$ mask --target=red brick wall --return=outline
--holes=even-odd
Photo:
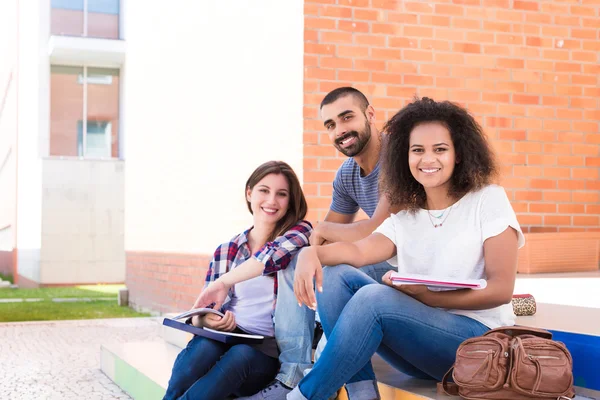
[[[203,255],[147,252],[126,252],[126,285],[129,290],[129,301],[131,305],[162,312],[176,312],[185,310],[190,308],[203,287],[207,271],[212,255]]]
[[[455,101],[468,107],[485,129],[502,163],[502,185],[506,188],[520,222],[526,231],[600,230],[600,0],[561,1],[470,0],[420,1],[378,0],[305,0],[304,107],[304,185],[309,203],[311,220],[322,220],[329,206],[334,172],[345,158],[333,149],[318,117],[318,105],[327,92],[341,85],[352,85],[363,91],[375,106],[380,126],[415,95]]]
[[[0,273],[4,274],[5,275],[13,275],[13,269],[14,251],[4,251],[0,250]]]

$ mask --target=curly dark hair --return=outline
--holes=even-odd
[[[457,161],[450,182],[449,196],[458,199],[469,192],[478,190],[492,182],[497,175],[497,168],[494,154],[480,126],[469,112],[460,106],[448,101],[437,102],[427,97],[416,99],[396,113],[386,124],[383,130],[387,135],[382,149],[383,153],[380,180],[382,194],[386,195],[392,206],[413,212],[426,207],[426,194],[424,188],[412,175],[408,162],[410,134],[417,125],[427,122],[439,122],[449,130],[454,147]]]

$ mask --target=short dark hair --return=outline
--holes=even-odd
[[[287,212],[276,224],[267,241],[272,241],[277,237],[282,235],[290,229],[306,216],[308,208],[307,203],[301,185],[297,176],[291,167],[286,163],[282,161],[270,161],[260,164],[247,180],[245,189],[251,189],[266,176],[270,174],[283,174],[289,184],[289,203]],[[249,211],[253,213],[250,202],[246,200]]]
[[[359,103],[362,112],[364,113],[369,104],[368,100],[364,94],[358,90],[352,87],[341,87],[335,89],[327,94],[322,101],[320,105],[320,110],[326,105],[330,104],[342,97],[349,96],[353,96]]]
[[[449,195],[458,198],[469,192],[478,190],[491,183],[497,174],[497,168],[494,155],[481,127],[467,110],[449,101],[437,102],[429,98],[417,99],[400,110],[387,122],[383,130],[387,135],[386,141],[383,147],[382,166],[380,182],[382,191],[393,206],[413,212],[426,206],[426,195],[423,187],[412,175],[408,162],[410,134],[417,125],[427,122],[439,122],[449,130],[455,150],[457,163],[450,179]]]

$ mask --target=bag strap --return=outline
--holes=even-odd
[[[456,383],[448,382],[449,377],[454,369],[453,365],[447,372],[444,376],[442,382],[437,384],[437,389],[446,395],[451,396],[457,396],[459,395],[458,391],[459,387]]]
[[[547,339],[552,339],[552,333],[546,330],[532,327],[516,326],[506,326],[502,327],[496,328],[485,333],[483,336],[486,336],[492,333],[503,333],[508,335],[512,337],[527,334],[535,335],[536,336]]]

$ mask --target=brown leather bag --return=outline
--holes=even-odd
[[[443,378],[442,387],[445,394],[458,395],[465,399],[493,399],[514,400],[549,399],[547,400],[568,399],[574,397],[572,366],[571,355],[563,343],[551,340],[553,334],[543,329],[513,326],[494,329],[481,336],[468,339],[459,346],[454,365]],[[451,372],[454,384],[447,382]]]

